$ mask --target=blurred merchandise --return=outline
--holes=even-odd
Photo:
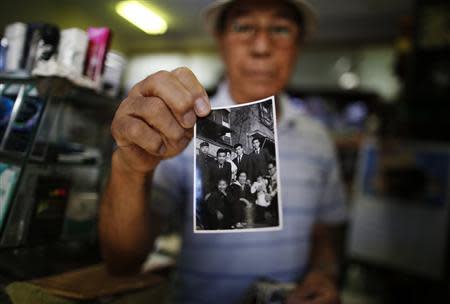
[[[352,192],[354,175],[357,163],[357,159],[361,143],[364,137],[380,133],[380,124],[379,117],[382,117],[384,112],[384,105],[381,98],[376,94],[370,91],[356,90],[306,90],[299,91],[290,90],[289,94],[295,96],[292,104],[316,119],[327,128],[336,146],[342,177],[348,194]]]
[[[26,50],[26,60],[24,64],[24,69],[29,72],[33,70],[39,61],[48,61],[52,59],[55,60],[58,45],[60,36],[59,35],[59,29],[57,26],[49,24],[31,24],[28,28],[27,38],[25,50]]]
[[[70,142],[63,142],[65,141],[47,143],[40,141],[36,141],[33,151],[33,156],[41,156],[41,160],[52,163],[77,164],[81,165],[83,164],[100,165],[102,162],[102,158],[101,151],[96,147],[87,147],[81,144]]]
[[[86,32],[80,29],[76,28],[69,28],[61,31],[61,37],[59,45],[58,56],[58,63],[66,69],[68,69],[70,74],[78,77],[82,75],[84,67],[84,62],[86,54],[88,43],[88,37]]]
[[[5,29],[4,37],[6,38],[8,45],[8,51],[6,56],[6,60],[5,71],[14,71],[18,70],[22,68],[21,64],[23,60],[27,31],[28,26],[24,23],[17,22],[8,25]]]
[[[418,11],[419,15],[418,40],[420,48],[429,49],[446,47],[450,47],[450,7],[448,3],[431,3],[434,1],[423,1],[422,9]]]
[[[64,218],[68,200],[70,187],[70,181],[62,177],[51,177],[43,176],[38,178],[38,181],[35,188],[35,196],[34,209],[31,220],[29,234],[29,240],[31,243],[46,242],[53,241],[59,239],[62,230]]]
[[[310,115],[314,117],[335,134],[348,134],[365,131],[366,123],[369,113],[368,105],[366,101],[358,100],[350,100],[343,104],[339,104],[333,100],[331,100],[321,96],[312,96],[302,99],[296,99],[297,106],[301,108]]]
[[[0,163],[0,231],[2,230],[4,219],[5,221],[5,216],[8,210],[12,193],[15,187],[20,169],[16,166],[3,163]]]
[[[117,104],[115,100],[76,86],[67,80],[55,77],[16,77],[13,73],[10,79],[6,73],[0,82],[2,93],[0,101],[0,133],[1,137],[0,152],[0,162],[16,165],[21,174],[17,175],[17,182],[11,186],[8,211],[3,214],[3,228],[0,235],[0,248],[24,246],[35,244],[48,244],[61,241],[83,241],[92,242],[95,238],[95,221],[98,198],[107,168],[112,146],[112,141],[109,131],[110,121]]]
[[[75,237],[84,237],[84,238],[92,236],[96,225],[96,220],[99,197],[98,193],[94,192],[78,192],[72,191],[70,194],[63,227],[62,238],[67,239]]]
[[[56,56],[51,60],[43,61],[45,60],[38,61],[35,67],[32,71],[32,75],[43,76],[57,76],[65,78],[82,87],[98,90],[100,89],[100,85],[89,78],[82,75],[84,67],[85,60],[88,42],[88,37],[86,32],[76,28],[69,28],[71,29],[66,29],[61,32]]]
[[[41,33],[40,29],[42,26],[41,24],[33,23],[27,24],[27,29],[23,54],[20,65],[20,69],[28,72],[32,72],[31,71],[35,63],[36,56],[37,52],[38,44],[41,38]]]
[[[92,28],[87,29],[89,41],[88,49],[85,64],[85,75],[96,83],[100,82],[102,73],[104,68],[104,65],[111,38],[111,30],[105,27],[99,28]]]
[[[249,295],[247,297],[244,302],[246,304],[285,304],[289,295],[294,289],[296,285],[295,283],[278,282],[271,280],[264,280],[262,279],[255,283],[252,288]]]
[[[43,107],[43,102],[40,98],[28,96],[25,96],[20,110],[15,120],[12,124],[11,132],[6,140],[5,150],[12,151],[24,152],[26,149],[33,131],[34,131],[37,126]],[[0,126],[0,134],[3,133],[1,125]]]
[[[450,121],[449,117],[450,105],[448,101],[450,97],[450,41],[449,37],[450,31],[450,8],[449,1],[441,0],[416,0],[415,19],[412,47],[407,58],[400,52],[398,60],[402,69],[404,80],[404,91],[402,95],[403,113],[406,119],[398,122],[398,126],[402,132],[402,135],[412,139],[433,142],[450,142]]]
[[[58,27],[54,25],[50,24],[43,24],[39,29],[39,39],[34,60],[34,62],[30,64],[30,71],[38,64],[41,62],[46,62],[51,60],[56,62],[56,57],[58,49],[60,38],[60,32]]]
[[[117,97],[119,94],[121,88],[122,78],[126,65],[126,60],[124,56],[118,52],[113,50],[108,52],[106,57],[105,66],[103,77],[103,92],[111,97]]]
[[[446,243],[448,236],[449,187],[450,175],[450,147],[446,145],[434,145],[421,142],[414,143],[404,142],[385,142],[381,144],[366,142],[361,151],[353,204],[352,223],[349,236],[349,251],[351,258],[366,261],[405,272],[433,279],[443,279],[445,275]]]
[[[7,126],[10,119],[14,104],[14,100],[5,96],[1,96],[0,101],[0,143],[2,139],[5,131],[6,131]]]
[[[8,43],[6,38],[4,36],[0,41],[0,72],[5,71],[6,69],[6,59],[8,47]]]
[[[4,36],[1,40],[0,47],[0,72],[4,72],[15,76],[26,77],[31,75],[48,77],[57,76],[65,78],[79,86],[95,90],[99,92],[104,89],[108,96],[116,97],[119,93],[122,76],[126,61],[121,54],[114,52],[108,55],[108,51],[111,40],[111,29],[104,27],[90,27],[87,32],[77,28],[69,28],[61,31],[56,25],[41,23],[23,23],[17,22],[8,25],[5,29]]]
[[[101,153],[98,148],[90,148],[84,147],[79,151],[60,151],[57,156],[57,162],[67,163],[90,164],[100,164],[102,160]]]

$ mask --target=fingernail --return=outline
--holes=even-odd
[[[204,115],[208,114],[210,110],[209,103],[203,98],[198,98],[195,102],[195,109],[198,115],[204,116]]]
[[[183,120],[186,125],[190,127],[194,125],[196,121],[196,116],[194,112],[192,111],[190,111],[183,115]]]
[[[166,148],[164,144],[162,144],[160,148],[158,153],[161,155],[162,155],[166,152]]]

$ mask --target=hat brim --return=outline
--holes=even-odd
[[[305,38],[310,38],[317,30],[319,18],[317,12],[311,4],[304,0],[287,0],[295,6],[302,15],[304,19],[305,27]],[[202,15],[206,29],[210,34],[215,35],[217,27],[217,22],[223,11],[227,6],[237,0],[217,0],[212,3],[203,9]]]

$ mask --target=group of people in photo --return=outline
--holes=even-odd
[[[197,199],[197,229],[212,230],[254,228],[274,226],[278,226],[278,199],[277,178],[275,157],[261,147],[261,138],[255,136],[252,140],[253,151],[249,154],[245,153],[243,145],[239,143],[234,146],[235,158],[230,157],[234,154],[230,149],[218,148],[215,159],[209,155],[209,142],[202,142],[197,157],[197,177],[199,181],[198,185],[199,189]]]

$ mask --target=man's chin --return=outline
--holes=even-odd
[[[274,87],[273,89],[267,87],[261,88],[260,86],[256,86],[252,91],[250,87],[248,91],[250,97],[252,98],[248,100],[250,100],[253,101],[263,99],[277,94],[278,90],[277,91]]]
[[[274,85],[273,81],[258,81],[256,82],[252,79],[244,79],[237,84],[242,88],[235,91],[240,92],[239,96],[233,96],[238,100],[234,100],[239,103],[244,103],[252,101],[260,100],[277,94],[282,89],[278,86]]]

